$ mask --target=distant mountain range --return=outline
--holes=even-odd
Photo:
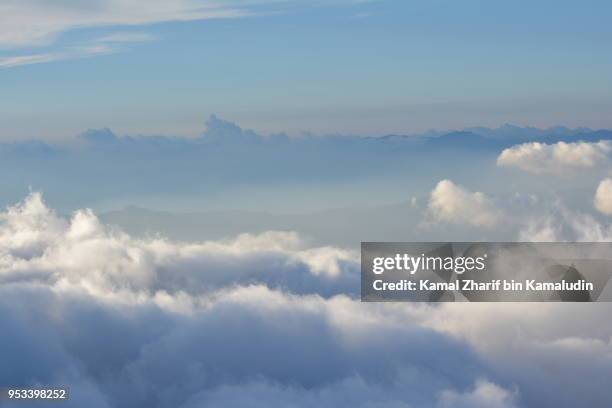
[[[244,130],[234,123],[223,120],[213,115],[206,121],[206,129],[199,138],[183,138],[168,136],[118,136],[109,129],[90,129],[78,136],[74,144],[53,144],[38,140],[0,143],[0,153],[46,156],[68,151],[80,150],[131,151],[135,149],[142,152],[163,151],[170,153],[201,148],[211,149],[217,146],[251,147],[255,145],[270,147],[286,147],[290,145],[298,145],[302,147],[352,147],[362,146],[366,147],[390,145],[396,146],[448,148],[501,148],[520,143],[531,142],[555,143],[561,141],[566,142],[612,140],[612,130],[594,130],[583,127],[573,129],[560,126],[543,129],[506,124],[497,128],[473,127],[458,131],[431,131],[414,135],[390,135],[369,137],[333,135],[290,137],[285,134],[262,136],[250,130]]]
[[[453,132],[430,131],[420,135],[390,135],[379,137],[333,136],[312,136],[292,137],[282,134],[263,136],[211,115],[202,136],[195,138],[184,138],[164,136],[118,136],[108,129],[86,131],[70,143],[53,144],[38,140],[0,144],[0,183],[3,193],[0,197],[0,205],[5,205],[25,197],[28,187],[43,191],[61,210],[85,206],[96,206],[103,202],[148,205],[152,196],[184,202],[199,200],[193,209],[214,201],[216,206],[247,209],[266,208],[270,202],[279,203],[279,208],[295,209],[295,205],[310,206],[302,201],[302,196],[318,203],[317,208],[330,208],[349,204],[358,199],[367,204],[408,200],[412,195],[426,194],[440,179],[447,178],[467,183],[474,189],[483,188],[495,191],[500,185],[501,170],[496,168],[495,159],[504,148],[520,143],[535,141],[551,143],[558,142],[612,140],[612,130],[571,129],[558,127],[543,130],[506,125],[496,129],[476,128]],[[518,174],[514,182],[523,182]]]

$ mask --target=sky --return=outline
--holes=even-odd
[[[216,2],[191,0],[139,2],[119,0],[2,1],[0,8],[0,140],[44,139],[51,140],[70,138],[87,129],[109,127],[119,134],[156,134],[196,136],[204,129],[204,120],[213,113],[261,132],[374,135],[393,133],[410,134],[432,129],[455,129],[473,126],[498,126],[506,123],[544,127],[557,125],[612,128],[612,55],[610,48],[612,29],[607,21],[612,5],[605,1],[540,1],[536,2],[335,0],[330,2],[254,0]]]

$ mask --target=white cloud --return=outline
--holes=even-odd
[[[49,2],[37,0],[0,1],[0,49],[15,49],[32,46],[51,45],[59,34],[70,30],[94,27],[127,27],[166,22],[201,20],[217,18],[236,18],[251,15],[250,8],[268,1],[256,2],[233,1],[221,3],[207,0],[102,0],[90,1],[72,0],[56,2]],[[126,32],[119,32],[88,41],[82,46],[42,52],[0,57],[0,68],[10,68],[19,66],[103,55],[117,51],[110,44],[143,42],[154,40],[154,36],[146,33]]]
[[[453,223],[477,226],[493,226],[498,222],[501,215],[501,211],[495,207],[490,198],[480,192],[471,192],[463,187],[455,184],[449,180],[441,180],[431,192],[428,207],[429,214],[437,221],[443,221]]]
[[[97,0],[93,1],[83,0],[49,1],[36,0],[3,0],[0,4],[0,49],[49,44],[60,34],[69,30],[93,27],[116,26],[139,26],[148,24],[226,18],[239,18],[259,14],[259,6],[276,5],[290,1],[264,0],[229,0],[225,1],[205,0]],[[356,3],[351,0],[346,0],[334,3]],[[296,4],[299,0],[292,0]]]
[[[25,55],[9,57],[0,58],[0,68],[9,68],[22,65],[28,65],[33,64],[44,63],[54,61],[61,59],[60,55],[52,53],[43,53],[41,54],[37,54]]]
[[[9,208],[0,218],[3,223],[0,227],[0,282],[18,282],[36,275],[38,280],[50,281],[61,286],[67,284],[95,295],[112,292],[111,288],[122,288],[135,296],[155,291],[173,294],[182,291],[212,291],[233,283],[261,282],[289,289],[296,293],[310,293],[331,294],[355,291],[359,277],[356,254],[350,251],[330,247],[308,248],[294,232],[268,232],[258,235],[243,234],[235,239],[226,241],[179,244],[162,239],[137,240],[121,232],[102,225],[90,210],[77,211],[69,222],[59,218],[43,204],[40,194],[34,193],[20,205]]]
[[[133,27],[168,22],[179,22],[226,18],[239,18],[261,14],[262,7],[282,3],[276,0],[230,0],[221,2],[213,0],[97,0],[93,1],[77,0],[55,1],[27,0],[5,0],[0,3],[0,50],[37,46],[48,46],[53,44],[59,35],[70,30],[103,27]],[[156,38],[153,34],[133,32],[119,32],[91,40],[82,50],[71,49],[0,57],[0,68],[5,68],[106,54],[92,51],[95,43],[115,44],[151,41]],[[349,5],[353,0],[345,0]]]
[[[608,178],[604,178],[599,184],[595,194],[594,201],[595,208],[602,213],[606,215],[612,215],[612,179]]]
[[[160,239],[139,240],[102,224],[90,210],[79,210],[67,221],[46,207],[39,194],[32,194],[28,199],[0,214],[0,324],[3,328],[0,375],[1,383],[68,384],[74,397],[66,406],[160,407],[243,406],[246,401],[263,406],[332,407],[349,397],[355,406],[421,403],[434,405],[436,396],[447,389],[462,392],[487,370],[473,361],[469,350],[439,334],[406,323],[409,310],[365,306],[354,297],[344,295],[360,285],[357,254],[335,248],[308,248],[296,234],[277,232],[254,235],[245,234],[233,240],[181,243]],[[442,357],[445,350],[464,365],[459,371],[448,371],[448,360]],[[325,295],[334,284],[340,284],[331,296]],[[424,352],[432,358],[422,359]]]
[[[97,56],[110,54],[114,52],[114,49],[107,45],[103,44],[96,44],[98,45],[93,45],[78,47],[73,47],[64,51],[56,52],[4,57],[0,57],[0,69],[5,68],[10,68],[18,66],[45,63],[63,60],[77,59]]]
[[[245,234],[230,240],[182,243],[161,239],[137,239],[104,224],[89,210],[78,210],[69,220],[58,216],[44,205],[40,194],[32,194],[27,200],[0,213],[0,325],[2,329],[0,383],[68,384],[72,388],[67,407],[226,407],[256,406],[333,407],[347,404],[357,407],[486,407],[547,406],[566,407],[611,405],[606,381],[612,374],[610,304],[462,304],[376,304],[360,302],[354,289],[359,289],[359,260],[353,252],[331,247],[310,248],[295,233],[273,232],[257,235]]]
[[[608,155],[612,149],[612,143],[608,141],[601,141],[596,143],[582,142],[570,143],[560,142],[553,144],[547,144],[536,142],[522,144],[503,150],[497,159],[497,165],[502,166],[512,166],[534,174],[562,174],[568,171],[583,168],[590,168],[607,161]]]
[[[0,3],[0,47],[13,47],[37,45],[48,43],[61,33],[71,29],[102,26],[131,26],[172,21],[182,21],[238,17],[249,15],[247,8],[240,6],[247,3],[236,1],[221,3],[215,1],[201,0],[127,0],[72,1],[51,2],[32,0],[11,0]]]

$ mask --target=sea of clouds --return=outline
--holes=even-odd
[[[604,407],[610,405],[609,380],[612,374],[612,325],[608,322],[612,306],[605,304],[366,304],[359,301],[359,260],[356,252],[333,247],[313,247],[293,232],[269,232],[257,235],[243,234],[233,239],[202,242],[175,242],[160,237],[136,238],[103,223],[89,210],[78,210],[65,219],[46,206],[40,194],[35,193],[0,214],[0,384],[15,385],[70,386],[70,398],[65,407],[335,407],[339,406],[374,407]]]

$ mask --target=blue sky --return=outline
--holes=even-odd
[[[215,3],[195,0],[148,1],[106,0],[24,1],[3,1],[0,8],[0,140],[32,138],[51,139],[71,137],[87,128],[111,127],[119,134],[167,134],[193,136],[201,132],[205,119],[211,112],[261,132],[378,134],[418,132],[432,128],[447,129],[481,125],[494,127],[508,122],[543,127],[554,125],[612,127],[612,65],[610,16],[612,5],[605,1],[517,1],[513,2],[467,1],[233,1]]]

